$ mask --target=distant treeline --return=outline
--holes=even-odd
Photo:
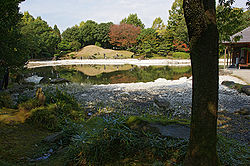
[[[0,62],[2,66],[3,64],[14,65],[21,64],[28,59],[34,59],[51,58],[55,56],[61,56],[72,51],[77,51],[83,47],[89,45],[96,45],[105,48],[129,50],[139,55],[143,55],[147,57],[160,56],[171,56],[173,52],[189,52],[189,43],[188,34],[184,17],[182,5],[182,0],[175,0],[169,13],[169,17],[166,26],[160,16],[153,21],[151,28],[146,28],[136,14],[131,14],[127,17],[121,20],[119,25],[116,25],[111,22],[99,24],[91,20],[83,21],[78,25],[68,28],[61,33],[57,26],[51,27],[40,17],[35,18],[27,12],[20,14],[18,5],[22,0],[12,2],[4,0],[1,6],[1,10],[0,31],[1,57]],[[230,36],[239,31],[242,30],[250,25],[250,14],[249,10],[244,12],[243,9],[235,8],[229,5],[227,6],[217,6],[217,23],[220,36],[220,42],[224,40],[230,40]]]

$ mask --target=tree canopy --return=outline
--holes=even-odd
[[[137,14],[130,14],[128,17],[123,19],[120,23],[121,24],[129,24],[133,25],[137,27],[141,27],[139,28],[144,29],[145,25],[142,23],[141,19],[138,18]]]
[[[112,45],[127,49],[127,48],[131,47],[136,44],[137,40],[136,39],[137,37],[140,33],[140,27],[137,27],[133,25],[129,24],[121,24],[119,25],[111,25],[110,30],[109,36],[110,38],[110,42]]]
[[[55,30],[47,24],[48,23],[41,18],[42,17],[37,17],[36,19],[27,12],[25,12],[21,23],[20,22],[21,29],[21,33],[25,38],[25,42],[28,48],[29,52],[29,56],[32,58],[52,57],[56,52],[56,50],[57,46],[61,39],[60,38],[60,32],[55,26]]]
[[[23,38],[20,32],[19,22],[20,22],[22,16],[19,12],[19,4],[24,0],[11,0],[13,1],[6,0],[2,0],[0,6],[0,49],[0,63],[1,69],[4,67],[8,66],[9,67],[22,65],[27,58],[25,56],[26,49],[25,48],[25,43],[23,42]]]
[[[171,10],[169,10],[169,18],[167,28],[168,33],[167,31],[169,37],[176,41],[181,41],[187,44],[188,42],[188,34],[185,20],[184,15],[183,6],[182,8],[183,0],[175,0],[171,8]]]

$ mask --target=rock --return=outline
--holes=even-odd
[[[57,132],[52,134],[52,135],[47,136],[43,141],[49,143],[53,143],[61,139],[62,139],[63,135],[63,131],[59,132]]]
[[[52,84],[57,84],[66,83],[70,82],[70,81],[63,78],[56,78],[58,79],[53,79],[49,82]]]
[[[232,71],[223,69],[220,69],[219,71],[219,75],[228,75],[234,73]]]
[[[189,139],[190,133],[190,128],[186,126],[182,125],[173,124],[165,126],[164,126],[160,124],[151,124],[150,126],[154,127],[158,129],[161,135],[175,138]]]
[[[40,84],[49,84],[50,83],[50,79],[46,77],[45,77],[41,79],[39,83]]]
[[[130,95],[128,92],[124,92],[120,94],[120,96],[127,97],[131,96]]]
[[[42,89],[43,88],[38,88],[36,92],[36,97],[39,102],[39,105],[44,105],[45,103],[46,97],[43,92]]]
[[[231,81],[224,81],[220,84],[227,86],[228,87],[235,85],[235,82]]]
[[[166,100],[168,99],[161,96],[158,97],[155,97],[154,100],[154,102],[160,109],[167,110],[170,108],[170,102]]]
[[[250,114],[250,107],[249,106],[245,106],[247,107],[244,107],[234,112],[236,114],[249,116]]]
[[[31,82],[37,84],[38,84],[43,77],[40,77],[36,75],[34,75],[32,76],[25,79],[23,79],[27,82]]]
[[[146,132],[151,131],[149,132],[159,133],[158,129],[150,124],[148,121],[141,118],[139,117],[133,116],[131,117],[130,117],[126,123],[129,128],[133,130],[141,131]]]
[[[242,85],[241,92],[242,92],[249,96],[250,94],[250,85],[244,85],[243,87]]]

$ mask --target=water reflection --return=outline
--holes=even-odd
[[[184,76],[189,77],[191,76],[191,67],[180,67],[158,66],[140,67],[132,65],[72,65],[70,66],[60,66],[48,67],[28,69],[32,73],[42,77],[55,78],[64,78],[72,82],[82,83],[95,84],[111,84],[120,83],[143,82],[148,82],[153,81],[159,78],[164,78],[170,80],[174,80]]]

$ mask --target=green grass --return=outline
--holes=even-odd
[[[176,59],[190,59],[190,54],[189,53],[181,52],[174,52],[173,54],[173,58]]]

